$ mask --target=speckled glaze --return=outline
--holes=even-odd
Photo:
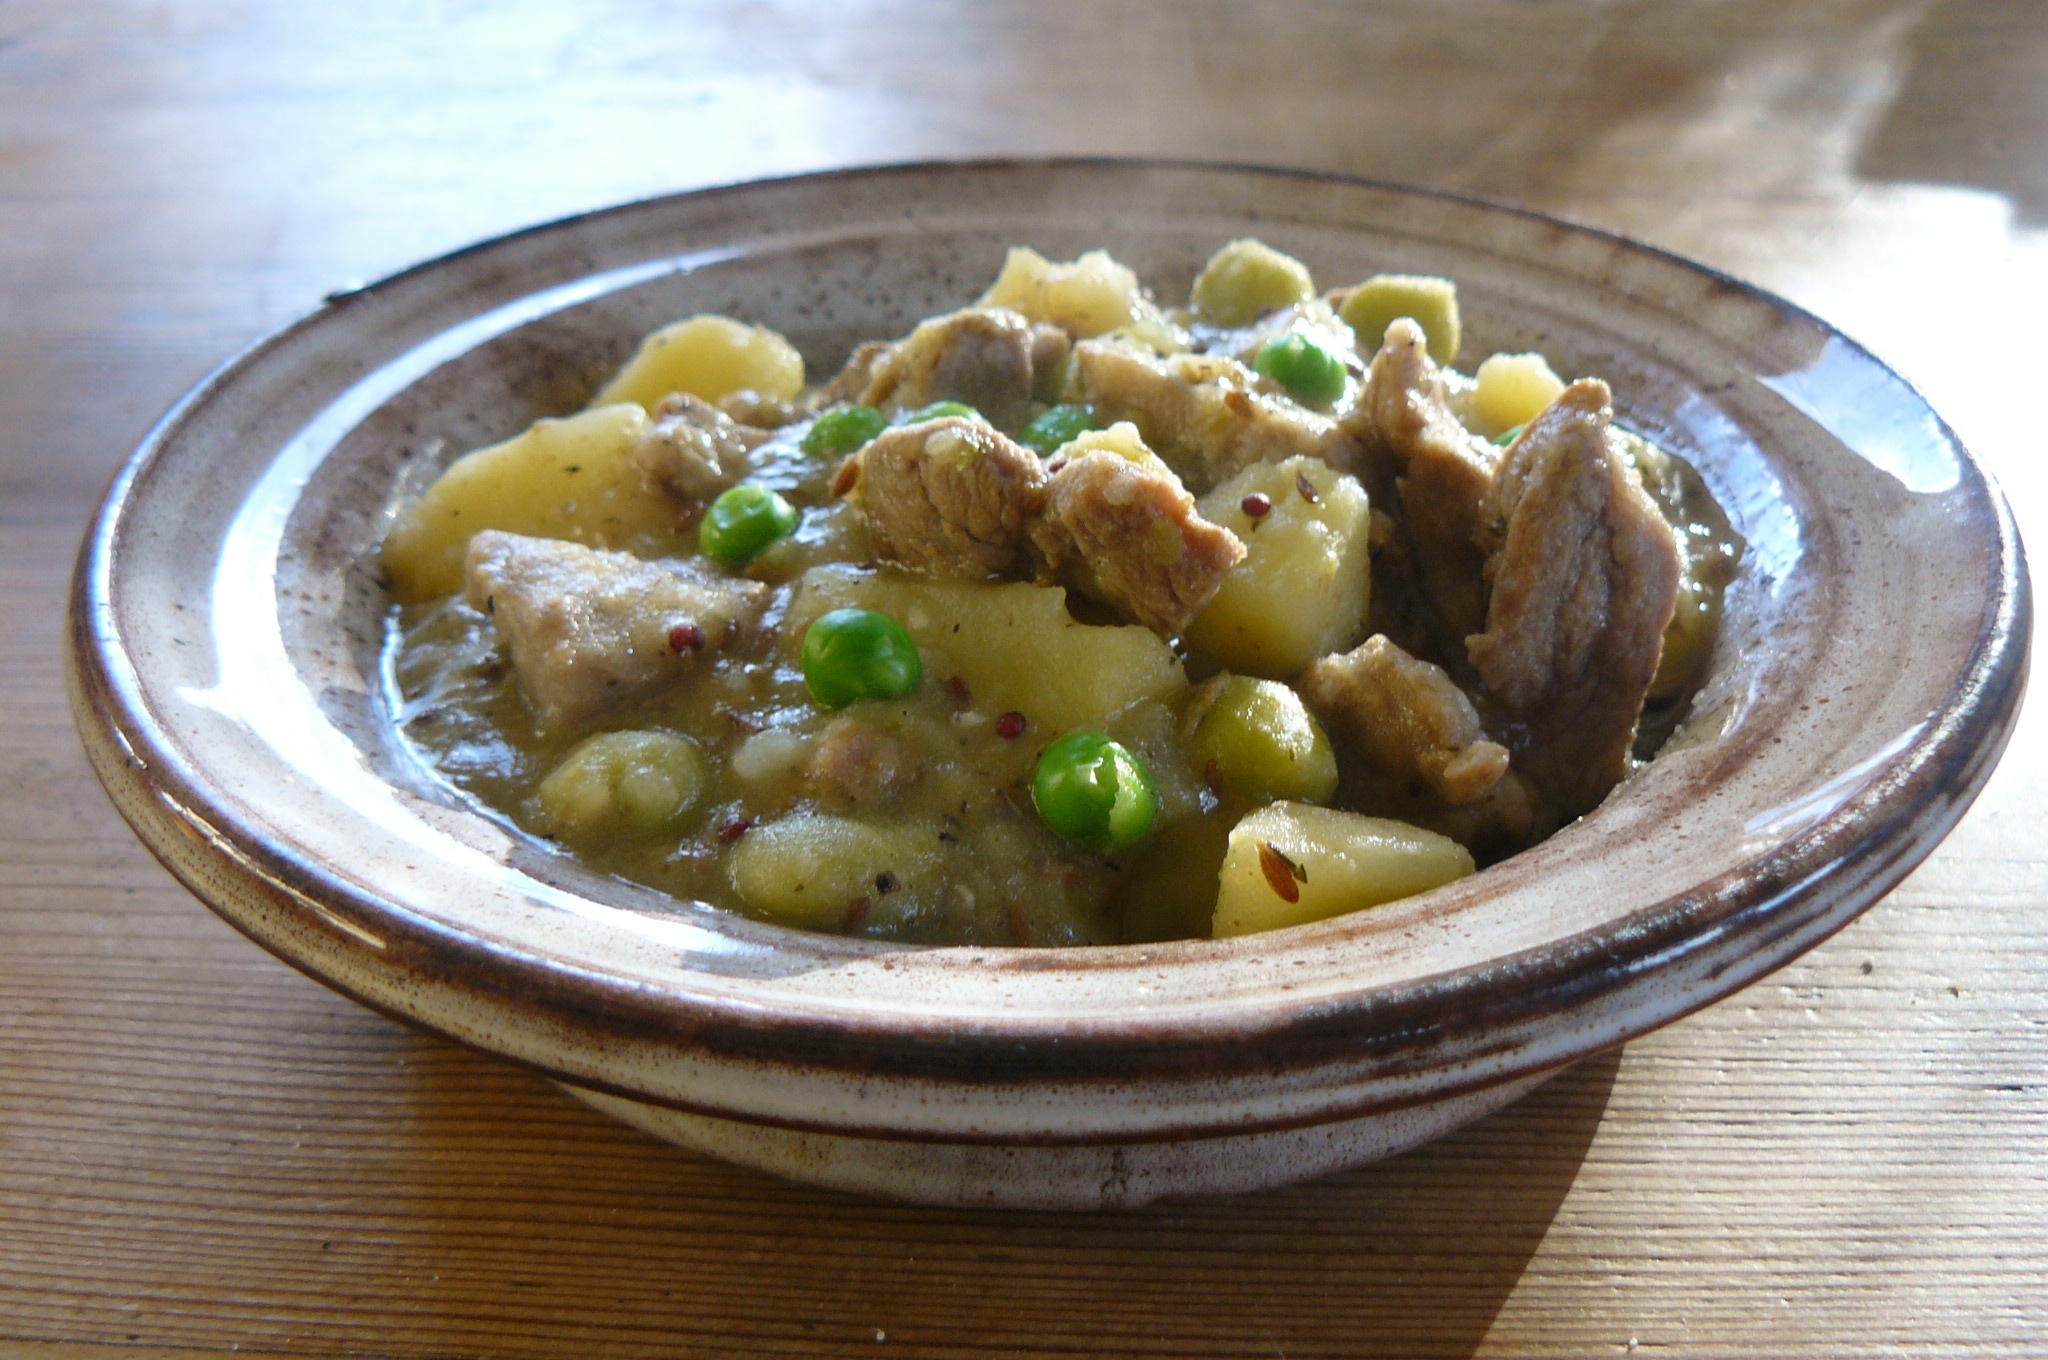
[[[145,843],[213,909],[279,956],[369,1005],[534,1068],[658,1135],[803,1180],[931,1202],[1072,1208],[1279,1185],[1386,1155],[1505,1104],[1568,1062],[1668,1022],[1761,977],[1842,926],[1930,852],[1985,780],[2015,718],[2027,666],[2028,580],[2011,517],[1984,473],[1909,385],[1820,321],[1756,290],[1640,245],[1528,214],[1353,180],[1255,169],[1141,162],[1061,161],[882,168],[759,183],[632,204],[481,244],[341,297],[230,362],[163,419],[118,477],[80,555],[71,618],[72,702],[98,774]],[[724,311],[783,329],[822,373],[853,343],[972,299],[1014,242],[1060,257],[1104,245],[1173,297],[1216,244],[1251,233],[1303,258],[1323,281],[1394,270],[1457,278],[1471,354],[1540,347],[1562,373],[1607,376],[1622,419],[1695,463],[1752,545],[1706,689],[1664,753],[1587,817],[1513,860],[1435,892],[1334,921],[1232,940],[1057,951],[898,947],[764,926],[591,873],[465,801],[412,762],[387,725],[378,682],[383,598],[367,562],[393,502],[459,453],[581,404],[647,329],[690,311]]]

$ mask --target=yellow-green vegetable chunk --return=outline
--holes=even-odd
[[[1220,878],[1212,932],[1219,938],[1307,923],[1374,906],[1435,888],[1475,872],[1473,858],[1462,844],[1402,822],[1295,803],[1273,803],[1244,817],[1232,831]]]
[[[1255,239],[1240,239],[1229,243],[1214,254],[1194,281],[1190,306],[1200,320],[1219,327],[1245,326],[1265,313],[1300,303],[1314,296],[1314,286],[1309,270],[1299,261]]]
[[[1185,641],[1195,651],[1232,671],[1275,679],[1291,678],[1312,660],[1353,646],[1365,622],[1370,592],[1369,505],[1365,491],[1356,480],[1315,459],[1299,456],[1276,463],[1253,464],[1199,500],[1201,516],[1235,533],[1248,552],[1186,631]]]
[[[1083,625],[1067,613],[1064,589],[1020,583],[990,584],[936,581],[826,567],[807,572],[785,623],[785,636],[800,637],[813,619],[834,608],[858,608],[882,613],[902,624],[928,658],[924,670],[935,679],[957,677],[967,685],[974,709],[987,715],[1022,712],[1034,732],[1055,736],[1077,729],[1101,730],[1110,717],[1145,699],[1166,699],[1184,691],[1186,683],[1179,659],[1159,636],[1144,627]]]
[[[623,731],[598,735],[579,744],[539,785],[536,791],[542,831],[573,843],[597,842],[618,834],[653,831],[678,824],[704,797],[709,775],[701,751],[687,739],[655,731]]]
[[[1321,804],[1330,800],[1339,782],[1333,744],[1294,690],[1278,682],[1224,674],[1207,683],[1194,697],[1189,712],[1196,716],[1186,744],[1193,764],[1221,795],[1245,804],[1284,800]]]
[[[1352,327],[1364,349],[1377,352],[1389,324],[1401,317],[1411,318],[1424,330],[1429,357],[1441,366],[1454,363],[1462,343],[1456,288],[1450,280],[1434,276],[1378,275],[1356,286],[1344,299],[1339,309],[1340,318]]]
[[[468,454],[451,465],[420,499],[399,515],[381,548],[381,562],[398,600],[410,603],[453,593],[463,586],[464,556],[471,535],[485,529],[573,541],[590,547],[657,555],[680,547],[675,507],[663,495],[646,487],[631,455],[648,422],[637,405],[617,403],[559,419],[543,419],[510,440]]]
[[[1488,435],[1495,434],[1531,422],[1565,390],[1565,384],[1540,353],[1502,354],[1493,355],[1481,363],[1475,375],[1476,384],[1472,396],[1472,410]]]
[[[1097,450],[1109,452],[1134,463],[1163,466],[1162,460],[1144,443],[1136,425],[1128,421],[1119,421],[1103,429],[1084,430],[1058,447],[1056,452],[1074,460]]]
[[[737,391],[750,390],[775,400],[792,400],[804,385],[804,365],[800,354],[784,337],[764,327],[748,325],[723,316],[704,314],[678,321],[647,336],[634,355],[598,395],[592,405],[632,402],[649,409],[669,393],[684,393],[714,402]]]
[[[802,813],[748,830],[733,847],[726,865],[733,889],[753,912],[776,923],[803,928],[838,928],[878,893],[877,879],[889,884],[889,891],[924,897],[930,895],[937,871],[939,843],[933,828],[909,822],[877,822],[821,813]]]
[[[1180,333],[1145,293],[1135,273],[1102,250],[1089,251],[1070,263],[1054,263],[1026,246],[1011,248],[999,275],[977,304],[986,307],[1008,307],[1031,320],[1060,326],[1079,339],[1120,331],[1166,351],[1186,348]]]

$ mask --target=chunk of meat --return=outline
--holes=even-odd
[[[1046,473],[1035,455],[982,421],[951,417],[888,429],[842,463],[832,486],[835,495],[851,497],[863,512],[877,557],[939,576],[970,580],[1035,574],[1036,566],[1028,528],[1044,504]]]
[[[1492,482],[1497,456],[1491,444],[1465,430],[1445,401],[1440,372],[1427,353],[1424,332],[1413,320],[1401,317],[1390,324],[1370,369],[1363,400],[1345,420],[1392,458],[1402,513],[1405,555],[1442,638],[1449,643],[1481,629],[1485,618],[1484,556],[1475,543],[1482,503]]]
[[[890,355],[893,346],[887,341],[869,340],[857,345],[840,370],[811,403],[814,409],[823,410],[833,406],[858,403],[874,379],[877,367]]]
[[[541,735],[574,729],[614,705],[629,702],[681,681],[760,612],[769,589],[758,582],[718,578],[695,578],[622,552],[594,550],[571,542],[486,530],[471,537],[467,557],[467,602],[493,619]]]
[[[1509,771],[1509,750],[1486,738],[1474,705],[1442,668],[1412,656],[1379,634],[1348,653],[1326,657],[1308,665],[1295,684],[1305,703],[1332,735],[1389,775],[1424,782],[1445,801],[1456,806],[1474,803],[1489,794]]]
[[[1486,793],[1469,803],[1416,802],[1391,814],[1448,837],[1468,847],[1482,863],[1492,863],[1548,835],[1556,825],[1532,783],[1511,767]]]
[[[1479,536],[1490,592],[1485,631],[1468,639],[1467,652],[1489,689],[1506,705],[1522,729],[1515,760],[1569,819],[1592,809],[1627,772],[1636,725],[1659,660],[1663,634],[1673,615],[1680,570],[1679,543],[1632,467],[1610,443],[1611,399],[1605,383],[1587,378],[1571,384],[1512,444],[1482,505]]]
[[[1075,354],[1086,392],[1102,418],[1133,421],[1143,437],[1196,492],[1205,491],[1247,465],[1303,454],[1322,460],[1341,471],[1357,473],[1361,450],[1358,440],[1331,420],[1267,390],[1266,382],[1241,363],[1219,356],[1188,354],[1157,357],[1116,342],[1091,340],[1076,345]]]
[[[868,383],[855,400],[881,409],[912,410],[944,399],[966,402],[995,424],[1009,426],[1022,422],[1036,387],[1041,364],[1050,367],[1065,356],[1066,336],[1054,327],[1037,327],[1016,311],[998,307],[967,309],[925,321],[871,364]]]
[[[742,425],[713,404],[692,395],[677,393],[663,397],[654,407],[653,418],[630,455],[647,486],[688,505],[704,504],[744,477],[750,469],[749,452],[770,437],[767,430]]]
[[[717,405],[722,412],[743,427],[753,427],[760,440],[765,440],[774,430],[795,422],[807,413],[806,408],[799,400],[777,397],[749,388],[729,393],[718,400]]]
[[[1061,369],[1072,354],[1073,340],[1067,331],[1056,325],[1034,321],[1032,330],[1033,397],[1049,403],[1061,401],[1063,393],[1059,392]]]
[[[843,810],[869,809],[883,805],[900,785],[915,777],[916,771],[901,738],[871,723],[842,717],[828,724],[813,745],[807,771],[809,789],[823,804]]]
[[[1052,574],[1167,638],[1178,635],[1217,592],[1225,577],[1246,555],[1246,548],[1233,533],[1202,518],[1187,490],[1167,466],[1155,457],[1136,458],[1097,448],[1067,462],[1052,477],[1046,491],[1044,514],[1032,527],[1032,537]]]

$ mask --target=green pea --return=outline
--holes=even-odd
[[[1257,371],[1280,382],[1294,397],[1308,405],[1327,407],[1343,394],[1346,378],[1345,365],[1340,357],[1300,332],[1292,331],[1264,345],[1254,361]]]
[[[875,407],[854,405],[832,409],[818,416],[803,436],[801,446],[806,455],[819,456],[849,453],[867,443],[886,428],[887,420]]]
[[[972,406],[955,400],[945,400],[930,404],[906,415],[902,423],[911,424],[951,417],[983,420],[980,412]]]
[[[904,627],[888,615],[860,609],[836,609],[821,616],[807,629],[800,652],[805,682],[815,700],[826,708],[841,708],[859,699],[900,697],[916,688],[922,680],[921,663],[915,642]]]
[[[1101,733],[1073,732],[1048,745],[1038,758],[1033,785],[1034,802],[1044,823],[1062,838],[1104,853],[1134,845],[1148,834],[1159,808],[1152,777],[1139,757]]]
[[[1514,442],[1526,427],[1527,422],[1513,426],[1497,435],[1492,442],[1497,446],[1505,448]]]
[[[741,483],[723,492],[713,501],[699,527],[699,548],[706,555],[730,567],[743,566],[776,541],[792,532],[800,521],[800,513],[778,493],[756,483]]]
[[[1098,428],[1093,411],[1086,405],[1064,404],[1051,407],[1028,423],[1018,436],[1018,441],[1044,455],[1049,455],[1085,431]]]

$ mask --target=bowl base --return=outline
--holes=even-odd
[[[656,1137],[729,1162],[803,1183],[889,1199],[943,1207],[1049,1210],[1129,1209],[1159,1200],[1217,1196],[1282,1187],[1367,1164],[1425,1143],[1518,1100],[1562,1069],[1553,1069],[1438,1101],[1305,1128],[1168,1142],[1068,1145],[943,1143],[857,1137],[800,1131],[700,1115],[559,1083],[571,1096]]]

